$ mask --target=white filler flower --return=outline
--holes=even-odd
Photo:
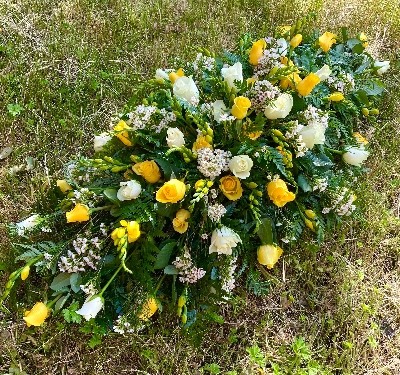
[[[235,156],[230,160],[229,164],[229,168],[232,173],[237,177],[241,179],[245,179],[250,176],[250,171],[253,165],[253,162],[251,158],[247,155],[237,155],[239,156]]]
[[[128,181],[120,182],[120,188],[117,193],[117,197],[119,201],[131,200],[135,199],[140,195],[141,191],[141,186],[139,182],[135,180],[132,180]]]
[[[191,76],[190,77],[183,76],[178,78],[173,85],[173,92],[175,96],[181,99],[185,100],[189,103],[193,105],[197,105],[199,100],[199,92],[197,87]]]
[[[211,243],[209,250],[210,254],[215,252],[219,254],[232,255],[232,248],[236,247],[238,243],[242,242],[238,234],[228,227],[223,226],[219,229],[215,229],[212,234]]]
[[[182,147],[185,143],[184,134],[177,128],[169,128],[167,131],[167,136],[166,140],[169,148],[178,147]]]
[[[87,321],[91,319],[91,318],[95,318],[96,316],[103,307],[104,305],[104,301],[103,297],[99,296],[94,296],[87,299],[86,300],[80,309],[76,311],[76,313],[83,316]]]
[[[99,152],[103,150],[104,146],[113,138],[107,133],[101,133],[101,134],[94,137],[94,148],[95,152]]]
[[[343,155],[343,160],[348,164],[356,166],[361,166],[364,161],[368,158],[369,154],[370,153],[362,148],[351,147],[346,149],[346,151]]]
[[[290,94],[286,93],[283,93],[276,99],[269,104],[265,109],[264,113],[267,118],[272,120],[281,118],[285,118],[290,112],[293,106],[293,98]]]
[[[236,87],[234,83],[236,81],[243,82],[243,78],[242,65],[239,61],[232,66],[221,68],[221,73],[224,79],[227,83],[229,88],[231,89]]]

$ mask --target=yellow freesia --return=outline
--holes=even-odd
[[[268,183],[267,188],[267,192],[269,197],[277,207],[282,207],[287,203],[295,200],[296,196],[295,194],[289,191],[285,182],[281,179],[277,179]]]
[[[309,95],[317,84],[321,81],[320,80],[319,76],[314,73],[311,73],[308,75],[302,80],[296,84],[296,89],[300,95],[305,96]]]
[[[344,95],[340,92],[335,92],[331,94],[328,98],[329,101],[338,102],[344,100]]]
[[[20,276],[21,276],[21,280],[23,280],[23,281],[27,279],[29,275],[30,271],[30,267],[31,266],[27,265],[22,269]]]
[[[154,315],[158,309],[158,305],[156,300],[154,297],[150,297],[143,305],[141,311],[138,316],[139,319],[144,321],[148,321],[150,317]]]
[[[31,310],[25,312],[25,316],[23,318],[28,326],[29,327],[33,325],[34,326],[40,326],[45,320],[49,315],[50,311],[50,309],[42,302],[37,302],[33,307]]]
[[[174,72],[169,73],[169,78],[172,83],[176,83],[174,82],[179,78],[184,76],[185,75],[183,69],[181,68]]]
[[[90,213],[89,209],[86,205],[78,203],[71,211],[67,212],[66,213],[66,218],[68,223],[77,222],[81,222],[88,221],[90,217]]]
[[[70,190],[73,190],[72,186],[65,180],[57,180],[57,188],[58,186],[61,191],[63,193],[64,193]]]
[[[250,64],[255,65],[257,65],[259,61],[260,58],[262,57],[264,49],[266,48],[266,43],[264,39],[261,39],[253,43],[252,47],[249,54],[249,60]]]
[[[290,45],[294,48],[295,48],[302,42],[302,38],[303,38],[301,34],[296,34],[290,41]]]
[[[331,49],[332,45],[336,43],[336,38],[337,38],[336,34],[329,32],[325,32],[324,34],[320,36],[318,40],[320,48],[325,52],[327,52]]]
[[[115,133],[116,132],[115,136],[122,142],[127,146],[132,146],[132,142],[130,141],[129,136],[127,129],[131,129],[130,128],[126,123],[125,121],[121,120],[120,120],[114,128]]]

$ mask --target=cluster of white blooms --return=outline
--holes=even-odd
[[[188,283],[195,283],[203,277],[206,273],[205,269],[194,267],[191,256],[187,249],[186,249],[182,257],[178,257],[172,263],[177,269],[180,275],[179,280],[183,283],[187,282]]]
[[[96,271],[98,263],[101,258],[97,253],[101,248],[102,244],[98,237],[90,239],[83,237],[77,237],[72,243],[73,251],[69,250],[68,249],[67,256],[61,256],[58,265],[60,272],[74,273],[77,272],[84,272],[88,266]]]
[[[176,121],[176,115],[172,112],[167,111],[165,108],[162,108],[159,112],[159,113],[162,117],[162,118],[154,127],[154,129],[156,133],[160,133],[163,129],[168,128],[169,124]]]
[[[89,282],[85,284],[80,285],[81,290],[89,297],[96,295],[98,292],[97,287],[96,289],[92,281]]]
[[[232,292],[232,291],[235,287],[235,282],[236,280],[234,276],[235,271],[237,267],[237,257],[233,257],[232,259],[231,257],[230,263],[226,270],[224,270],[224,271],[220,277],[222,279],[222,283],[221,288],[228,293]]]
[[[215,65],[215,59],[211,57],[205,56],[201,53],[198,53],[195,60],[192,64],[194,71],[202,71],[204,70],[211,71],[214,69]]]
[[[232,155],[229,151],[226,151],[219,149],[212,150],[208,148],[203,148],[197,151],[198,160],[197,158],[198,165],[198,169],[204,176],[209,178],[213,180],[220,175],[223,171],[227,171],[230,159]]]
[[[105,223],[101,223],[100,225],[100,229],[99,227],[101,233],[103,236],[107,236],[108,228],[106,224]]]
[[[328,180],[325,178],[319,178],[314,181],[313,191],[318,191],[322,192],[326,190],[328,186]]]
[[[157,112],[158,108],[154,106],[153,106],[140,105],[136,107],[134,111],[127,114],[128,118],[129,119],[125,122],[129,125],[135,130],[140,129],[144,129],[148,124],[151,120],[152,115]]]
[[[113,331],[120,334],[132,333],[135,331],[134,330],[131,324],[124,319],[124,316],[119,316],[115,323],[113,327]]]
[[[91,191],[87,188],[81,188],[81,189],[73,191],[73,196],[71,199],[75,204],[85,202],[85,205],[86,203],[88,207],[94,207],[96,204],[98,200],[102,199],[102,197],[101,196],[97,196],[95,192]]]
[[[318,121],[318,122],[322,123],[325,128],[328,126],[328,121],[329,117],[328,114],[321,110],[311,105],[309,105],[306,110],[302,111],[302,115],[308,123],[309,124],[314,121]]]
[[[267,44],[268,48],[263,51],[263,56],[259,59],[258,64],[255,68],[254,75],[257,77],[264,76],[268,74],[272,68],[276,67],[281,67],[280,57],[287,55],[288,47],[286,40],[284,38],[276,39],[272,37],[266,37],[265,40]]]
[[[341,92],[342,93],[346,93],[353,90],[355,87],[355,82],[353,76],[349,73],[342,73],[338,75],[331,75],[331,76],[327,78],[327,83],[337,91]]]
[[[213,205],[212,204],[208,205],[208,216],[212,222],[219,222],[226,212],[226,208],[221,204],[217,203]]]
[[[245,94],[251,101],[252,108],[257,112],[264,111],[265,107],[274,99],[278,97],[281,91],[268,80],[263,80],[261,81],[256,81],[250,90],[248,90]]]
[[[302,135],[298,133],[304,128],[304,125],[298,123],[298,120],[296,120],[292,122],[292,127],[286,132],[285,136],[287,140],[293,140],[296,145],[296,158],[303,157],[308,150],[306,144],[303,140],[303,139]]]
[[[340,189],[338,193],[336,193],[333,201],[331,207],[327,207],[323,208],[322,213],[326,214],[334,210],[339,216],[348,216],[355,210],[356,206],[353,204],[356,198],[356,196],[347,188],[345,187]]]

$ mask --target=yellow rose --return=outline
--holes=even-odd
[[[161,176],[160,170],[157,164],[152,160],[148,161],[137,163],[131,169],[138,175],[142,176],[147,182],[152,184],[156,183],[160,180]]]
[[[331,94],[328,98],[328,100],[335,102],[338,102],[344,100],[344,95],[340,92],[335,92]]]
[[[220,188],[223,193],[228,199],[233,201],[237,200],[241,198],[243,191],[243,187],[242,189],[240,181],[237,177],[233,176],[225,176],[220,179]]]
[[[277,180],[269,182],[267,186],[267,192],[269,197],[277,207],[282,207],[287,203],[292,201],[295,200],[295,194],[289,191],[285,182],[281,179],[277,179]]]
[[[302,80],[296,84],[296,88],[299,94],[303,96],[306,96],[310,94],[314,88],[320,81],[320,80],[319,76],[314,73],[311,73],[308,75]]]
[[[184,183],[176,179],[172,179],[167,182],[157,191],[156,196],[156,201],[163,203],[176,203],[182,199],[183,199],[186,191],[186,187]]]
[[[327,52],[331,49],[332,45],[336,43],[336,34],[334,34],[330,32],[325,32],[324,34],[320,36],[318,40],[320,48],[325,52]]]
[[[234,99],[234,104],[231,110],[231,114],[235,117],[240,120],[246,117],[248,109],[251,107],[251,101],[247,98],[243,96],[239,96]]]
[[[26,311],[23,319],[24,319],[28,327],[32,326],[40,326],[45,320],[49,315],[50,311],[50,310],[43,302],[37,302],[30,311]]]
[[[58,186],[61,191],[63,193],[64,193],[70,190],[73,190],[72,186],[68,184],[68,182],[64,180],[57,180],[57,188]]]
[[[21,275],[21,280],[23,280],[23,281],[27,279],[29,275],[30,271],[30,266],[28,265],[24,267],[21,272],[20,277]]]
[[[132,146],[132,142],[129,139],[129,135],[126,129],[130,129],[130,128],[126,123],[126,122],[122,120],[121,119],[115,127],[114,126],[114,131],[118,133],[115,134],[115,136],[119,139],[127,146]]]
[[[187,220],[188,220],[190,216],[190,212],[184,209],[181,209],[177,211],[176,216],[173,220],[173,227],[175,231],[182,234],[186,232],[188,228],[188,224]]]
[[[302,35],[300,34],[296,34],[290,41],[290,45],[294,48],[296,48],[302,41]]]
[[[141,311],[138,316],[139,319],[145,321],[149,320],[150,317],[153,316],[158,309],[158,305],[156,300],[154,297],[150,297],[144,304],[142,307]]]
[[[127,224],[126,228],[128,236],[128,242],[130,243],[134,242],[139,238],[141,234],[140,230],[140,226],[138,222],[136,221],[129,221]]]
[[[264,39],[261,39],[253,43],[252,47],[249,54],[249,60],[250,64],[255,65],[257,65],[259,60],[262,56],[263,55],[263,51],[266,47],[266,43]]]
[[[206,148],[212,149],[213,148],[211,144],[207,141],[207,139],[205,135],[199,135],[196,140],[193,144],[192,149],[193,152],[197,152],[199,149]]]
[[[67,212],[66,213],[66,218],[68,223],[75,222],[81,222],[88,221],[90,217],[90,215],[89,208],[85,205],[78,203],[71,211]]]
[[[184,76],[185,75],[183,69],[181,68],[174,72],[169,73],[169,78],[172,83],[176,83],[174,82],[179,78]]]
[[[272,269],[279,259],[283,253],[283,251],[279,246],[269,245],[262,245],[258,248],[257,253],[257,258],[259,263],[266,266],[268,269]]]

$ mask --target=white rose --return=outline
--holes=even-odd
[[[103,150],[104,146],[113,138],[107,133],[102,133],[99,135],[94,137],[94,148],[95,152],[99,152]]]
[[[160,80],[169,80],[169,76],[167,72],[166,72],[162,69],[157,69],[155,75],[155,79]]]
[[[232,173],[237,177],[241,179],[245,179],[250,176],[250,171],[253,165],[253,162],[251,158],[247,155],[237,155],[239,156],[235,156],[230,160],[229,164],[229,168]]]
[[[364,161],[368,158],[369,154],[370,153],[362,148],[350,147],[349,147],[343,155],[343,160],[347,163],[351,165],[357,166],[361,166]]]
[[[103,308],[104,304],[104,300],[103,297],[99,296],[93,296],[86,299],[86,300],[80,309],[76,311],[76,313],[83,316],[87,321],[91,319],[91,318],[95,318],[99,311]]]
[[[199,98],[199,92],[197,87],[191,76],[189,77],[183,76],[176,79],[175,83],[173,85],[173,91],[174,95],[180,99],[186,100],[189,103],[193,105],[197,105]]]
[[[290,112],[293,106],[293,98],[290,94],[286,93],[282,93],[278,98],[273,101],[266,107],[264,112],[266,117],[271,120],[281,118],[285,118]]]
[[[234,66],[225,67],[221,69],[221,74],[226,82],[227,82],[228,87],[231,89],[236,87],[234,83],[234,81],[244,82],[243,81],[242,63],[238,62],[233,65]]]
[[[26,232],[24,231],[28,231],[34,228],[40,221],[40,215],[36,214],[35,214],[18,223],[16,223],[17,233],[20,237],[21,236]]]
[[[380,68],[377,70],[377,74],[380,75],[384,74],[390,67],[390,61],[385,61],[379,62],[381,61],[375,61],[374,63],[374,67]]]
[[[167,136],[166,140],[169,148],[178,147],[182,147],[185,143],[185,141],[183,133],[177,128],[169,128],[167,131]]]
[[[320,79],[320,81],[324,81],[325,80],[329,77],[332,72],[330,68],[326,63],[324,66],[315,73]]]
[[[286,55],[288,51],[288,45],[287,41],[283,38],[278,38],[276,42],[277,42],[277,52],[282,56],[286,56]]]
[[[305,144],[308,149],[312,149],[313,148],[315,144],[324,144],[325,140],[325,126],[322,124],[316,121],[311,121],[308,125],[303,127],[298,133],[298,134],[302,136],[302,140]]]
[[[214,120],[218,122],[222,121],[221,120],[221,116],[225,114],[225,111],[227,111],[227,107],[225,105],[223,100],[216,100],[216,101],[212,103]]]
[[[238,234],[231,229],[227,227],[223,226],[223,227],[219,229],[215,229],[212,234],[211,243],[209,250],[210,254],[215,252],[219,254],[232,255],[232,248],[236,247],[238,243],[242,242]]]
[[[141,191],[141,186],[139,182],[135,180],[129,180],[131,181],[120,182],[120,186],[121,186],[117,193],[117,196],[118,200],[122,201],[135,199],[140,195]]]

